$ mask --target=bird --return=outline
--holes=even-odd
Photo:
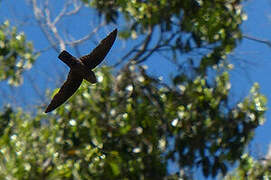
[[[68,76],[66,80],[58,92],[53,98],[49,105],[46,107],[45,113],[51,112],[61,105],[71,97],[76,91],[80,86],[83,80],[84,79],[93,84],[97,82],[97,78],[92,70],[103,61],[103,60],[108,53],[115,41],[117,34],[118,30],[115,29],[105,38],[101,41],[98,45],[91,53],[81,57],[79,59],[73,56],[68,52],[64,50],[59,54],[58,58],[66,64],[70,69]]]

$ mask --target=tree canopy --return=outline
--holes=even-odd
[[[22,82],[22,74],[26,69],[30,69],[32,65],[37,57],[38,54],[34,53],[33,50],[33,45],[31,42],[27,42],[25,38],[24,32],[18,33],[16,27],[10,27],[10,23],[7,19],[5,22],[1,24],[0,29],[0,80],[8,80],[8,83],[12,85],[20,85]]]
[[[113,23],[121,24],[119,37],[126,41],[140,37],[144,40],[133,47],[120,58],[116,66],[96,68],[95,72],[99,81],[94,86],[84,82],[77,93],[67,102],[49,115],[44,114],[44,104],[40,105],[35,112],[29,113],[20,108],[4,107],[0,115],[1,143],[0,158],[0,178],[31,179],[41,178],[46,179],[165,179],[192,178],[194,168],[200,168],[205,177],[221,175],[226,175],[233,164],[240,161],[240,169],[247,160],[244,156],[247,146],[253,137],[255,129],[265,122],[264,114],[266,110],[266,98],[260,93],[258,83],[254,84],[247,96],[234,103],[231,102],[230,95],[231,86],[229,72],[232,67],[226,56],[235,49],[242,36],[240,25],[246,17],[242,10],[241,1],[237,0],[194,1],[188,0],[179,1],[151,0],[147,1],[139,0],[128,1],[124,0],[111,1],[99,0],[81,0],[91,10],[97,11],[101,21],[105,20],[105,24],[109,26]],[[32,45],[23,34],[18,34],[16,30],[7,31],[8,25],[7,20],[0,28],[0,55],[0,63],[5,65],[3,80],[12,79],[16,83],[26,68],[35,63],[37,56]],[[148,68],[142,64],[155,53],[160,54],[178,66],[178,71],[166,82],[148,73]],[[180,173],[172,174],[168,169],[170,160],[178,167]],[[68,44],[58,39],[63,47]],[[37,1],[31,0],[33,7]],[[49,23],[50,27],[54,27],[54,23]]]

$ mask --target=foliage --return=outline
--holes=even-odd
[[[254,84],[248,96],[234,104],[229,99],[230,87],[227,60],[227,56],[236,46],[241,36],[240,25],[245,17],[242,11],[239,0],[222,0],[208,1],[194,0],[150,1],[136,0],[129,1],[123,0],[95,0],[91,1],[81,0],[95,9],[109,22],[117,22],[125,18],[125,26],[119,35],[126,38],[135,37],[139,34],[145,36],[145,40],[126,56],[136,53],[127,66],[122,67],[116,76],[113,75],[114,70],[104,67],[97,71],[98,82],[95,86],[84,82],[76,94],[66,103],[48,116],[43,113],[44,107],[40,107],[34,115],[19,109],[15,110],[7,107],[0,116],[2,134],[0,140],[0,177],[8,179],[36,179],[41,177],[45,179],[169,179],[190,178],[190,171],[196,168],[200,168],[206,177],[211,176],[215,177],[219,173],[226,174],[230,166],[241,159],[241,165],[244,151],[253,136],[254,130],[264,122],[264,114],[266,110],[266,99],[259,91],[259,84]],[[2,67],[9,67],[4,72],[6,79],[18,78],[24,68],[19,71],[17,67],[26,67],[34,63],[33,48],[25,40],[24,34],[17,34],[16,30],[9,31],[8,25],[2,26],[5,51],[0,52],[8,64]],[[188,54],[197,50],[199,55],[187,58],[185,65],[176,64],[180,67],[175,76],[166,84],[148,74],[146,68],[132,63],[142,62],[154,53],[163,51],[167,55],[172,53],[171,62],[181,61],[180,54]],[[180,172],[171,176],[167,168],[169,159],[178,165]],[[159,34],[157,45],[152,40],[152,36],[155,40]],[[156,28],[160,34],[153,33]]]
[[[5,21],[1,26],[0,24],[0,81],[4,80],[8,80],[8,83],[16,86],[21,84],[22,82],[22,74],[24,70],[31,68],[32,65],[37,57],[37,56],[38,55],[33,53],[33,46],[31,42],[27,42],[24,33],[18,33],[16,27],[10,28],[9,21]]]
[[[234,172],[227,175],[225,179],[228,180],[247,179],[251,180],[256,179],[269,179],[271,175],[270,173],[271,163],[270,159],[255,160],[255,159],[247,154],[244,154],[241,159],[238,168],[234,170]]]
[[[252,88],[250,96],[246,98],[235,107],[226,108],[229,87],[228,74],[223,73],[217,77],[213,86],[209,86],[205,80],[201,78],[185,81],[185,76],[175,78],[175,84],[171,87],[164,87],[159,80],[147,75],[143,67],[126,66],[115,78],[106,67],[97,72],[99,84],[92,86],[85,82],[76,95],[50,115],[46,116],[40,111],[33,117],[21,111],[13,112],[1,140],[0,177],[12,177],[20,179],[32,179],[36,177],[42,177],[50,179],[63,179],[67,178],[78,179],[161,179],[168,177],[167,164],[169,159],[174,159],[181,169],[192,168],[198,166],[202,168],[205,175],[215,175],[221,171],[226,174],[228,165],[238,160],[247,144],[251,138],[254,130],[263,119],[265,100],[263,96],[258,93],[257,84]],[[174,140],[174,147],[169,146]]]
[[[87,0],[81,0],[85,3],[96,9],[101,16],[105,18],[107,22],[114,22],[116,23],[124,17],[126,23],[124,27],[121,29],[120,36],[124,38],[133,37],[137,37],[137,34],[145,34],[152,29],[158,28],[162,35],[155,50],[157,51],[162,51],[166,48],[168,49],[165,54],[173,53],[171,59],[175,59],[176,54],[188,53],[196,49],[203,48],[206,57],[202,59],[199,69],[204,75],[206,68],[212,65],[218,64],[222,57],[227,55],[229,53],[236,47],[238,40],[242,37],[240,29],[240,25],[243,19],[246,19],[246,16],[242,10],[241,0],[208,0],[204,1],[200,0],[173,0],[169,1],[163,0],[150,0],[146,1],[140,0],[95,0],[91,1]],[[152,36],[158,36],[154,32]]]
[[[197,78],[193,81],[189,81],[177,82],[183,92],[173,105],[166,103],[172,106],[168,112],[175,113],[175,117],[172,117],[173,121],[171,121],[176,127],[171,130],[172,135],[175,140],[175,149],[172,150],[171,158],[176,159],[173,153],[177,151],[180,166],[184,166],[188,165],[193,166],[196,164],[201,167],[205,176],[212,174],[213,177],[220,171],[225,175],[227,171],[227,163],[233,163],[241,156],[244,151],[246,146],[253,136],[253,131],[258,125],[263,123],[266,100],[263,96],[258,93],[258,86],[256,83],[251,90],[250,96],[245,98],[244,101],[240,102],[234,107],[230,107],[228,103],[229,84],[228,75],[225,71],[224,73],[216,77],[214,86],[210,86],[204,78]],[[177,99],[176,92],[169,97]]]

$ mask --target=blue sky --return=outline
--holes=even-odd
[[[248,61],[248,63],[244,63],[240,69],[245,69],[243,70],[234,70],[231,77],[232,85],[235,92],[241,94],[248,91],[254,82],[258,82],[261,88],[260,89],[263,94],[268,98],[268,107],[270,107],[271,97],[271,81],[270,77],[271,67],[271,48],[264,44],[253,41],[247,39],[243,39],[243,40],[237,49],[235,50],[234,55],[239,58],[244,59]],[[245,10],[248,16],[248,20],[243,23],[242,28],[244,34],[261,39],[267,40],[271,40],[271,36],[270,32],[271,26],[271,1],[265,0],[248,0],[244,5]],[[255,137],[251,145],[252,152],[257,153],[260,151],[260,153],[266,153],[269,144],[271,139],[271,109],[269,108],[266,114],[266,121],[264,125],[256,129]]]
[[[243,39],[230,58],[235,65],[235,69],[231,73],[231,80],[234,96],[243,97],[247,95],[251,86],[255,82],[259,82],[261,91],[271,102],[271,81],[270,77],[271,67],[271,47],[251,40]],[[44,89],[49,88],[55,88],[55,86],[64,80],[68,69],[63,63],[56,58],[58,53],[51,49],[41,55],[32,69],[24,74],[30,78],[25,78],[25,83],[18,89],[11,89],[4,84],[6,83],[0,83],[1,90],[11,90],[15,92],[15,95],[22,96],[22,101],[15,104],[19,106],[26,106],[33,110],[33,104],[38,104],[44,101],[48,102],[48,99],[39,99],[37,95],[32,96],[34,92],[30,82],[32,77],[37,83],[41,91],[41,95],[45,93]],[[25,1],[11,0],[3,0],[0,4],[0,22],[6,19],[10,19],[11,23],[15,25],[20,24],[19,29],[25,31],[28,40],[33,41],[36,50],[41,50],[48,47],[48,43],[38,27],[33,17],[31,8],[25,4]],[[244,34],[258,38],[267,40],[271,40],[271,1],[267,0],[249,0],[244,3],[245,11],[249,18],[243,23],[242,28]],[[85,8],[78,17],[66,18],[59,26],[63,26],[77,38],[81,37],[94,28],[91,24],[96,24],[99,22],[94,13]],[[271,137],[271,112],[269,108],[266,114],[267,120],[263,126],[257,128],[255,137],[250,146],[253,153],[263,155],[267,150]],[[167,74],[176,71],[175,67],[171,65],[166,61],[156,61],[157,55],[154,55],[147,63],[150,73],[158,76],[162,76],[166,77]],[[116,60],[123,47],[129,46],[132,41],[126,44],[118,39],[106,59],[106,64],[112,64],[111,59]],[[95,42],[101,39],[115,27],[111,26],[98,33],[98,37],[93,41],[86,41],[80,48],[81,53],[88,52],[95,46]],[[57,12],[61,6],[63,1],[54,1],[54,7],[50,7]],[[5,98],[0,98],[0,103],[5,104],[10,102]],[[37,74],[45,68],[49,69],[48,73]],[[271,105],[268,102],[268,107]],[[40,75],[42,78],[38,78]]]

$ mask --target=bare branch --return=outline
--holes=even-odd
[[[68,42],[65,44],[73,46],[80,44],[89,39],[95,34],[99,31],[98,30],[106,24],[104,21],[103,23],[101,23],[98,27],[94,28],[92,32],[91,32],[87,35],[80,39],[74,41]]]
[[[64,5],[64,6],[58,15],[57,15],[52,24],[55,25],[57,24],[55,23],[58,23],[61,18],[66,14],[66,11],[69,6],[71,2],[72,1],[67,1]]]
[[[270,48],[271,46],[271,41],[266,40],[262,39],[261,39],[247,35],[243,35],[244,38],[258,42],[263,43],[269,46]]]
[[[79,3],[79,4],[78,6],[75,2],[77,1],[74,0],[74,10],[72,10],[66,13],[65,15],[68,16],[76,14],[78,11],[79,13],[80,8],[81,10],[82,4],[83,3]],[[81,2],[80,0],[79,2]]]
[[[148,48],[150,45],[152,38],[154,30],[153,26],[152,28],[151,26],[150,28],[147,35],[143,41],[137,45],[135,46],[127,53],[116,63],[112,66],[114,67],[118,66],[128,58],[129,58],[128,63],[131,61],[134,61],[136,65],[137,64],[141,63],[147,60],[153,53],[161,51],[170,51],[174,52],[175,51],[173,46],[170,44],[180,32],[178,31],[177,31],[173,33],[168,37],[166,36],[166,32],[163,31],[161,27],[159,37],[155,44]],[[134,54],[134,55],[132,58],[131,56]]]
[[[44,21],[44,15],[39,7],[38,8],[37,1],[35,0],[31,0],[30,3],[31,3],[34,14],[34,16],[40,27],[45,36],[56,52],[59,52],[58,46],[56,44],[54,39],[51,35],[49,31],[47,30],[46,25]]]
[[[147,53],[145,56],[140,59],[137,60],[136,58],[135,61],[136,59],[136,64],[142,63],[144,61],[154,53],[155,51],[161,47],[160,43],[161,43],[163,37],[163,33],[160,33],[160,36],[155,46],[150,51],[146,51],[146,48],[145,50]]]
[[[140,51],[136,49],[141,46],[144,42],[145,40],[144,41],[136,45],[127,53],[118,61],[113,65],[113,67],[117,67],[118,66],[122,63],[129,57],[134,53]]]
[[[64,42],[65,45],[69,45],[73,47],[76,46],[77,46],[82,43],[88,40],[99,31],[99,29],[105,25],[106,25],[105,21],[104,23],[102,23],[97,27],[92,30],[89,34],[85,36],[80,39],[72,41],[66,42]],[[58,44],[56,43],[50,43],[51,45],[42,49],[38,51],[35,52],[37,53],[41,53],[45,52],[50,49],[56,46]]]
[[[144,52],[147,48],[150,41],[151,41],[151,37],[153,32],[153,29],[150,29],[146,37],[143,41],[136,45],[128,52],[118,61],[113,65],[113,67],[117,67],[118,66],[122,63],[134,53],[136,53],[136,54],[133,58],[129,61],[134,60],[140,57]],[[137,48],[142,47],[139,49]]]
[[[153,29],[154,28],[150,27],[146,38],[140,49],[140,50],[132,59],[136,61],[137,61],[137,59],[145,53],[148,46],[151,40],[151,38],[153,33]]]
[[[60,51],[67,49],[65,47],[65,45],[64,41],[59,34],[57,29],[55,25],[51,22],[50,11],[48,5],[48,0],[46,0],[45,3],[45,15],[46,15],[45,17],[47,26],[50,28],[53,33],[55,37],[58,41],[60,45]]]
[[[158,41],[157,41],[155,46],[152,49],[148,50],[146,48],[146,52],[145,54],[142,58],[137,60],[136,63],[137,64],[141,63],[148,59],[154,52],[159,52],[160,50],[164,51],[166,47],[171,47],[170,49],[166,49],[168,50],[172,50],[173,53],[175,51],[172,48],[170,44],[170,43],[174,38],[174,37],[181,32],[177,31],[176,32],[171,34],[167,39],[164,39],[164,33],[161,29]]]
[[[43,1],[43,6],[39,6],[37,3],[37,0],[30,0],[34,14],[35,18],[37,21],[42,31],[49,42],[51,46],[48,47],[40,51],[43,51],[52,48],[58,53],[63,50],[66,49],[66,45],[74,46],[78,45],[91,38],[100,28],[101,27],[105,25],[105,23],[102,23],[90,33],[86,35],[80,39],[73,41],[69,42],[65,42],[63,37],[60,36],[58,29],[56,26],[57,23],[63,19],[63,17],[73,15],[79,12],[82,7],[82,2],[78,0],[69,0],[65,2],[63,6],[58,15],[56,15],[55,19],[51,19],[51,12],[49,6],[49,0],[47,0]],[[74,7],[71,9],[70,6]]]
[[[74,0],[72,1],[67,1],[64,5],[60,13],[57,15],[52,24],[55,25],[65,16],[68,16],[73,15],[79,12],[82,6],[82,3],[79,2],[77,5],[77,3],[75,3],[79,1]],[[68,12],[67,11],[68,7],[72,4],[74,5],[74,9]]]

